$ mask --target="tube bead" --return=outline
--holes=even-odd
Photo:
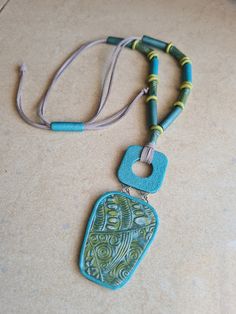
[[[170,113],[158,124],[164,129],[162,130],[166,130],[174,121],[179,115],[182,111],[182,108],[179,106],[174,106],[174,107]]]
[[[145,44],[146,44],[155,48],[157,48],[163,51],[167,50],[166,49],[167,43],[163,41],[144,35],[142,38],[142,42]]]
[[[191,63],[187,63],[185,64],[184,64],[182,72],[182,77],[183,81],[188,81],[192,83],[192,67]]]
[[[80,122],[51,122],[50,127],[51,130],[56,131],[65,131],[72,132],[70,131],[79,132],[83,132],[84,130],[84,123]]]

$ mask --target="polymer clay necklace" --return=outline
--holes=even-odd
[[[55,131],[72,131],[83,132],[89,130],[99,130],[107,127],[118,121],[127,114],[132,107],[143,95],[147,95],[146,99],[148,114],[148,127],[150,131],[150,139],[145,146],[130,146],[125,153],[118,169],[117,175],[123,187],[121,191],[114,191],[103,194],[97,201],[94,206],[88,222],[80,254],[79,264],[81,272],[86,278],[102,286],[113,289],[120,288],[130,279],[149,247],[157,232],[159,221],[156,211],[147,201],[147,195],[158,191],[162,185],[167,165],[167,157],[162,153],[155,150],[158,137],[164,132],[183,110],[192,87],[192,69],[191,60],[173,45],[147,36],[140,37],[130,37],[125,39],[114,37],[93,41],[83,45],[68,58],[57,71],[39,104],[38,111],[39,122],[35,122],[25,115],[22,106],[22,86],[26,68],[23,64],[20,69],[20,80],[17,95],[17,109],[22,119],[32,126],[43,129]],[[85,122],[49,122],[45,117],[45,108],[49,94],[57,81],[71,63],[85,50],[96,45],[104,43],[115,45],[105,76],[98,108],[93,118]],[[118,58],[124,46],[138,51],[145,56],[150,64],[149,74],[147,80],[148,86],[140,91],[130,104],[125,106],[117,112],[106,118],[97,120],[106,103],[109,95]],[[157,92],[159,56],[153,48],[159,49],[173,56],[182,68],[182,82],[180,86],[180,93],[172,109],[163,120],[158,121],[157,108]],[[152,165],[152,173],[147,177],[138,177],[132,170],[133,164],[138,160]],[[130,196],[130,188],[136,189],[141,197]]]

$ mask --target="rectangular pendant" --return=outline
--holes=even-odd
[[[85,235],[80,254],[80,269],[82,274],[88,279],[100,285],[114,290],[123,286],[132,276],[141,261],[154,238],[158,228],[159,220],[155,209],[147,203],[140,199],[121,192],[108,192],[101,196],[96,203],[89,219]]]

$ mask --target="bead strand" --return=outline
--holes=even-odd
[[[150,127],[151,133],[152,131],[151,137],[151,141],[156,141],[159,135],[163,133],[174,121],[184,109],[189,95],[192,88],[192,66],[190,58],[184,54],[170,42],[171,43],[167,43],[151,37],[144,35],[142,38],[142,42],[149,46],[159,49],[169,54],[175,58],[182,68],[182,82],[180,88],[180,93],[176,101],[173,105],[173,108],[170,113],[168,113],[164,119],[155,125]]]

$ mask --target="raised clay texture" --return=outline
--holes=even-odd
[[[130,279],[150,245],[157,231],[158,225],[158,217],[153,207],[141,200],[121,192],[109,192],[100,197],[95,205],[89,220],[81,251],[80,260],[80,269],[83,275],[94,282],[108,288],[117,289],[121,287]]]

